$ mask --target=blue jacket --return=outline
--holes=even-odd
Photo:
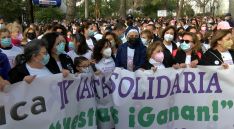
[[[134,66],[133,71],[135,71],[143,66],[143,64],[147,61],[145,60],[146,58],[146,47],[141,43],[139,43],[135,48],[134,56],[133,60],[133,64]],[[121,67],[125,69],[127,69],[127,49],[129,45],[128,46],[128,42],[125,43],[119,46],[116,57],[115,64],[116,62],[116,67]]]
[[[10,70],[11,69],[8,58],[7,57],[4,53],[1,52],[1,49],[0,51],[0,75],[3,79],[8,80],[8,73]]]

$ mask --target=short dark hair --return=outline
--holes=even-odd
[[[173,38],[174,42],[176,40],[177,32],[175,27],[173,26],[167,26],[162,32],[161,39],[162,37],[164,40],[164,36],[166,32],[167,31],[171,29],[175,30],[174,31],[174,40]]]
[[[77,57],[74,59],[74,66],[76,67],[80,65],[83,61],[87,61],[89,60],[85,57],[81,56]]]

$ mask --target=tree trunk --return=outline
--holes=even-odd
[[[126,0],[120,0],[120,6],[119,13],[121,18],[126,18]]]
[[[67,0],[67,4],[66,2],[67,7],[66,16],[66,20],[70,22],[74,20],[75,16],[75,7],[76,3],[75,2],[77,1],[73,0]]]
[[[202,7],[204,17],[206,12],[205,9],[206,5],[205,7],[204,4]]]
[[[184,4],[184,0],[179,0],[178,2],[179,8],[178,6],[177,16],[177,20],[180,20],[178,19],[182,17],[182,12]]]
[[[85,18],[88,18],[89,17],[88,6],[88,0],[85,0]]]
[[[34,23],[34,19],[33,8],[32,0],[28,0],[28,5],[29,9],[28,7],[29,11],[28,9],[29,13],[29,17],[30,23]]]
[[[229,12],[231,13],[232,17],[233,20],[234,18],[234,0],[229,0]]]
[[[96,19],[99,18],[100,18],[100,12],[99,5],[101,5],[100,1],[101,2],[100,0],[95,0],[95,15]]]

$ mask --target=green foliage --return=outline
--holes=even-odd
[[[64,15],[60,9],[55,7],[46,7],[48,8],[35,7],[34,13],[35,15],[35,21],[40,22],[49,22],[53,20],[54,19],[58,20],[62,20],[64,17]]]
[[[23,4],[22,0],[0,0],[0,15],[4,16],[6,20],[6,21],[11,22],[15,20],[20,18],[21,17]]]
[[[105,0],[100,0],[98,4],[98,5],[100,12],[100,17],[113,17],[117,16],[118,11],[120,6],[119,1],[120,0],[109,0],[109,2]],[[76,8],[76,13],[77,11],[76,17],[79,18],[84,18],[85,12],[85,7],[84,2],[81,6]],[[94,0],[89,0],[89,17],[95,18],[95,5]]]
[[[194,9],[193,11],[192,6],[187,4],[187,5],[184,6],[184,11],[183,9],[184,15],[191,17],[193,17],[195,14]],[[182,14],[183,14],[183,13],[182,12]]]
[[[176,8],[177,3],[176,5],[177,0],[152,0],[151,3],[149,3],[145,4],[142,10],[145,15],[146,13],[146,16],[153,17],[157,17],[157,10],[163,10],[165,9],[170,13],[174,11],[176,11],[177,7]]]

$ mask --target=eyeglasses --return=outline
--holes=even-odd
[[[193,42],[194,41],[186,40],[181,40],[180,43],[186,42],[184,43],[188,44]]]

